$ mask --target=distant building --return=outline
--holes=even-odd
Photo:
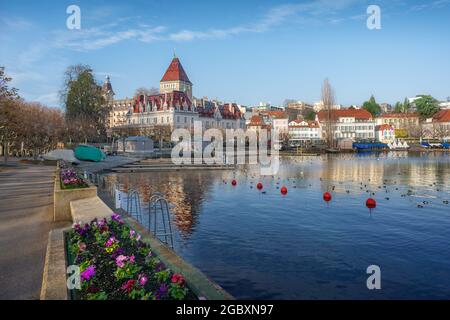
[[[433,117],[426,120],[422,125],[425,139],[426,138],[441,139],[446,141],[450,140],[450,109],[443,109],[436,113]]]
[[[392,125],[397,132],[397,135],[400,137],[415,136],[420,130],[420,119],[418,114],[414,112],[407,112],[405,113],[384,113],[376,118],[376,124],[378,125],[387,124]]]
[[[382,112],[385,113],[391,112],[392,110],[393,109],[391,104],[387,103],[381,103],[380,106]]]
[[[281,111],[263,111],[259,113],[263,118],[264,122],[269,125],[273,129],[277,130],[281,134],[287,134],[288,132],[288,122],[289,124],[287,112]]]
[[[375,121],[371,113],[363,109],[358,109],[348,108],[350,109],[329,110],[331,111],[321,110],[316,116],[316,121],[318,121],[322,131],[322,136],[325,140],[327,136],[328,126],[330,126],[330,131],[336,141],[337,140],[346,138],[350,138],[354,141],[365,139],[375,139]]]
[[[446,99],[448,100],[447,101],[443,101],[439,103],[439,107],[442,109],[450,109],[450,100],[449,102],[450,97]]]
[[[247,130],[254,131],[257,133],[258,133],[262,130],[260,129],[270,130],[270,125],[264,122],[264,120],[262,116],[258,114],[253,114],[250,119],[246,126],[247,128]]]
[[[285,109],[286,112],[290,121],[296,120],[302,118],[302,115],[307,114],[305,113],[309,111],[308,110],[314,111],[313,106],[304,102],[300,101],[296,101],[298,102],[292,102],[288,103]]]
[[[394,142],[395,140],[395,131],[393,126],[389,124],[380,124],[382,125],[377,125],[375,128],[376,137],[378,141],[385,143]]]
[[[214,105],[213,107],[205,108],[200,107],[196,109],[199,115],[199,118],[202,122],[202,127],[206,129],[212,128],[225,129],[245,129],[245,120],[238,106],[234,103],[228,103],[223,105]]]
[[[321,139],[322,135],[321,129],[318,122],[314,121],[294,120],[289,123],[288,131],[289,133],[289,141],[290,145],[295,146],[301,146],[311,144],[313,144]]]
[[[324,105],[323,101],[321,101],[314,103],[313,108],[313,109],[316,113],[320,111],[325,109],[325,105]],[[336,104],[332,106],[333,111],[334,110],[338,110],[342,109],[342,105],[338,104]]]
[[[261,102],[256,106],[251,107],[251,111],[255,113],[262,111],[281,111],[285,109],[283,107],[273,106],[269,103],[263,102]]]

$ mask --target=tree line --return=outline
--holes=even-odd
[[[29,102],[20,97],[18,89],[11,86],[12,77],[7,76],[4,67],[0,67],[0,144],[2,148],[5,162],[10,152],[17,155],[38,157],[37,156],[57,147],[58,143],[102,142],[106,140],[106,124],[108,112],[102,92],[101,87],[95,80],[92,69],[88,66],[82,65],[69,66],[65,74],[65,78],[63,88],[60,93],[61,101],[65,108],[50,108],[36,102]]]

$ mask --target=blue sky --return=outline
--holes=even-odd
[[[337,102],[345,105],[360,104],[372,94],[381,102],[393,103],[407,96],[426,93],[443,100],[450,95],[450,0],[412,1],[403,0],[363,1],[350,0],[318,1],[190,1],[132,1],[48,1],[14,1],[0,0],[0,65],[4,65],[23,97],[52,106],[59,106],[58,92],[62,86],[64,70],[71,64],[90,64],[100,82],[109,73],[117,98],[131,97],[137,87],[158,87],[159,82],[175,51],[194,85],[194,95],[253,105],[264,100],[279,105],[287,98],[297,99],[312,103],[319,100],[322,81],[328,77],[335,90]],[[81,30],[69,30],[66,26],[66,7],[76,3],[81,9]],[[366,26],[367,8],[371,3],[381,7],[381,30],[369,30]]]

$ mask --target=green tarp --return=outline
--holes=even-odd
[[[80,160],[88,161],[92,161],[99,162],[105,159],[106,155],[99,149],[95,147],[86,145],[80,145],[75,148],[75,157]]]

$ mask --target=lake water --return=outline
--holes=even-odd
[[[186,260],[201,270],[235,297],[243,299],[419,299],[423,298],[450,299],[450,204],[446,204],[450,198],[450,154],[409,154],[392,152],[388,154],[358,154],[326,155],[319,157],[282,157],[279,173],[273,177],[260,177],[258,167],[243,167],[233,171],[196,171],[182,172],[111,174],[106,177],[110,183],[119,182],[128,187],[137,188],[145,201],[153,191],[163,192],[171,204],[175,231],[175,250]],[[366,270],[369,265],[378,265],[381,270],[381,290],[368,290],[366,284],[367,276]],[[366,209],[365,202],[371,195],[378,202],[374,210]],[[328,204],[322,199],[324,191],[329,191],[333,198]],[[287,196],[280,195],[280,189],[284,184],[288,190]],[[256,189],[258,181],[264,184],[263,192]],[[237,182],[236,187],[230,184],[234,178]]]

